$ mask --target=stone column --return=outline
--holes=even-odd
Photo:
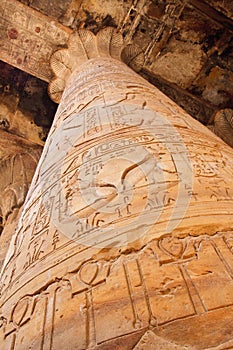
[[[0,130],[0,269],[2,265],[9,246],[10,240],[19,219],[21,209],[24,202],[33,176],[41,154],[42,147],[3,130]]]
[[[72,349],[136,349],[225,349],[233,346],[232,320],[233,316],[233,177],[233,150],[127,66],[122,60],[137,70],[142,62],[140,51],[131,46],[124,47],[122,38],[110,27],[95,35],[84,29],[71,36],[68,49],[60,50],[53,55],[51,65],[56,76],[50,85],[50,96],[60,104],[43,152],[28,198],[1,273],[1,317],[0,350],[39,349],[43,350]]]

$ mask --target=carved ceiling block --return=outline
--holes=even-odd
[[[46,16],[45,16],[31,8],[22,4],[18,1],[14,0],[1,0],[0,5],[0,47],[1,45],[0,59],[43,80],[48,81],[50,80],[52,75],[49,63],[49,59],[51,55],[58,47],[66,45],[69,36],[71,32],[70,28],[65,27]]]
[[[42,147],[25,140],[6,131],[0,130],[0,268],[1,268],[8,249],[13,234],[18,222],[19,216],[18,214],[23,205],[33,176],[42,151]]]

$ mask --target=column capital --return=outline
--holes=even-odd
[[[140,48],[131,44],[125,45],[122,35],[114,28],[110,27],[106,27],[98,32],[96,35],[86,29],[81,29],[71,34],[68,43],[68,49],[61,49],[57,51],[51,56],[50,65],[55,76],[50,82],[48,90],[50,97],[54,102],[59,103],[67,82],[72,72],[78,68],[81,65],[92,59],[106,57],[122,61],[134,70],[138,72],[141,68],[144,62],[144,54]]]

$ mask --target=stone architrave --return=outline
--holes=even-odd
[[[193,119],[172,101],[129,68],[126,63],[135,70],[139,69],[143,58],[139,50],[130,45],[124,47],[122,37],[110,27],[95,35],[84,29],[71,35],[67,49],[59,50],[52,56],[51,67],[56,75],[49,88],[51,98],[60,104],[40,161],[20,220],[1,273],[1,300],[0,349],[22,350],[93,349],[99,350],[116,349],[124,350],[165,349],[224,349],[233,347],[233,316],[233,151],[206,128]]]
[[[0,60],[20,69],[45,81],[49,82],[52,76],[52,72],[49,63],[49,59],[52,53],[60,47],[65,46],[72,31],[71,29],[62,25],[54,20],[34,9],[17,0],[0,0],[0,45],[1,49],[0,54]]]

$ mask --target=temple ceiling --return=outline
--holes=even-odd
[[[233,109],[233,2],[225,0],[109,0],[1,0],[0,5],[0,128],[38,144],[43,144],[53,119],[57,105],[48,98],[47,87],[52,75],[49,63],[53,52],[61,48],[66,48],[70,34],[77,29],[86,28],[96,33],[107,25],[115,27],[123,34],[125,46],[132,43],[143,51],[145,59],[144,65],[139,73],[182,107],[192,116],[206,125],[212,124],[214,116],[220,109]]]

